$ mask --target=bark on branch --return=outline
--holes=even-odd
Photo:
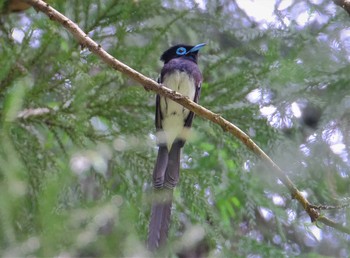
[[[246,134],[236,126],[217,114],[195,103],[187,98],[176,92],[172,91],[140,73],[121,62],[106,52],[99,44],[94,41],[85,33],[75,23],[65,16],[57,11],[48,4],[41,0],[23,0],[34,7],[35,9],[44,13],[52,20],[58,22],[68,30],[81,45],[87,48],[101,59],[105,63],[132,79],[141,84],[145,89],[153,91],[161,95],[171,99],[185,107],[196,114],[221,126],[224,131],[228,132],[237,138],[262,160],[271,170],[278,179],[287,187],[291,194],[292,198],[298,200],[310,217],[312,222],[321,221],[327,225],[349,234],[349,229],[319,214],[319,213],[301,193],[292,182],[284,171],[282,171],[264,151]]]

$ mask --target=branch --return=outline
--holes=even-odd
[[[37,108],[35,109],[25,109],[21,111],[17,114],[17,118],[21,119],[25,119],[24,120],[30,117],[33,117],[45,115],[45,114],[50,113],[50,110],[47,108]]]
[[[262,160],[266,165],[270,167],[275,176],[288,188],[293,198],[299,201],[302,205],[304,209],[308,214],[313,222],[317,220],[320,216],[318,211],[312,207],[308,200],[303,196],[286,174],[272,160],[268,155],[264,153],[262,149],[251,140],[247,134],[246,134],[236,126],[217,114],[201,106],[180,94],[161,85],[119,61],[108,53],[98,44],[89,37],[72,21],[41,0],[24,0],[36,9],[46,14],[50,19],[59,23],[66,28],[83,47],[87,47],[90,51],[99,57],[105,63],[139,83],[147,90],[151,90],[180,104],[197,115],[213,122],[221,126],[224,131],[228,132],[237,138]],[[330,220],[325,217],[322,217],[322,221]],[[344,232],[349,233],[345,230],[338,229]],[[328,223],[332,227],[336,228],[335,226]]]
[[[311,208],[318,210],[326,210],[343,209],[349,207],[350,207],[350,203],[349,200],[346,202],[342,203],[338,205],[310,205]]]
[[[319,216],[317,222],[321,222],[326,225],[330,227],[334,228],[341,232],[346,233],[350,235],[350,228],[346,227],[339,223],[335,222],[332,220],[324,216]]]
[[[341,7],[348,12],[349,16],[350,14],[350,0],[333,0],[333,2],[337,5]]]

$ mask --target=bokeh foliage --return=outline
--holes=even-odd
[[[0,188],[0,256],[9,257],[34,255],[41,257],[64,255],[69,257],[146,256],[145,244],[150,208],[151,176],[156,154],[154,135],[154,93],[148,92],[131,80],[108,67],[86,49],[82,48],[62,26],[51,21],[43,14],[28,9],[25,13],[1,14],[0,33]],[[159,56],[170,45],[183,42],[193,44],[204,42],[208,44],[199,58],[204,79],[200,104],[220,114],[241,128],[287,172],[297,186],[315,204],[339,205],[349,198],[349,88],[350,33],[347,28],[350,20],[345,12],[326,1],[294,1],[284,9],[279,8],[280,1],[276,1],[275,20],[270,23],[257,22],[233,1],[204,1],[204,8],[191,1],[55,0],[51,5],[69,17],[116,58],[155,80],[161,67]],[[194,123],[193,140],[186,144],[183,153],[180,185],[176,188],[169,245],[164,252],[179,253],[184,257],[194,250],[221,257],[273,257],[301,255],[349,256],[348,236],[328,227],[312,224],[300,205],[292,199],[287,190],[242,144],[215,125],[197,117]],[[333,219],[349,227],[349,208],[323,212]],[[311,16],[310,20],[300,25],[298,15],[305,12]]]

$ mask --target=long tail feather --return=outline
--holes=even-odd
[[[152,207],[151,218],[149,226],[148,245],[149,250],[154,251],[160,246],[164,245],[167,239],[170,222],[173,193],[173,189],[179,181],[180,155],[182,145],[179,143],[174,143],[169,153],[169,155],[165,149],[165,151],[160,149],[164,147],[159,147],[159,151],[153,177],[154,182],[153,183],[156,191],[156,195]],[[164,172],[160,170],[164,168],[165,153],[166,151],[166,161],[167,165]],[[162,177],[164,184],[162,188],[159,183],[161,176]]]
[[[165,177],[164,186],[170,189],[171,189],[175,188],[179,180],[180,159],[180,157],[181,149],[183,145],[182,141],[177,141],[175,142],[174,142],[171,149],[169,153],[167,168],[165,173]]]
[[[168,163],[168,151],[166,146],[160,146],[158,152],[157,158],[153,173],[153,186],[155,189],[159,189],[163,188],[165,175]]]
[[[150,221],[148,239],[148,249],[151,251],[155,251],[159,247],[165,244],[167,239],[170,222],[171,209],[172,203],[172,199],[173,191],[170,189],[161,190],[157,193],[157,197],[152,207],[151,219]]]

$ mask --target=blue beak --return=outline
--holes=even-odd
[[[191,52],[195,52],[200,50],[200,49],[206,45],[206,43],[202,43],[200,44],[199,44],[195,46],[186,53],[187,54]]]

